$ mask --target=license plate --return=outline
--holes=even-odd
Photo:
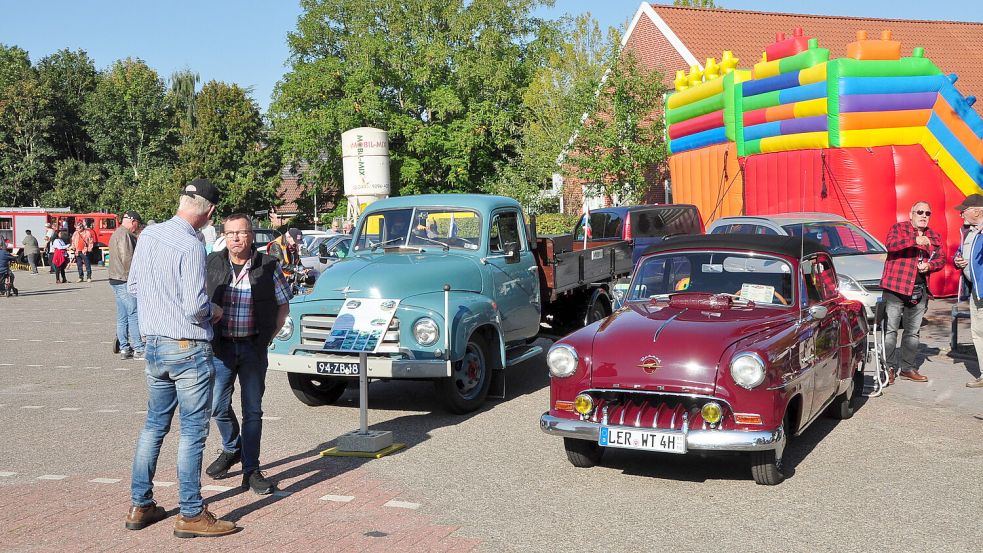
[[[682,454],[686,454],[686,446],[685,435],[681,433],[670,433],[651,431],[643,429],[616,427],[601,427],[598,444],[602,446]]]
[[[346,376],[359,376],[359,363],[355,362],[338,362],[318,361],[316,365],[316,371],[320,374],[324,374]]]

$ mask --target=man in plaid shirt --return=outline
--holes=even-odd
[[[893,384],[899,369],[901,378],[917,382],[927,382],[928,378],[918,372],[916,364],[921,322],[927,309],[928,296],[927,275],[942,268],[945,262],[940,235],[928,227],[932,209],[927,202],[919,201],[912,206],[908,222],[896,223],[889,231],[887,242],[888,253],[881,281],[887,317],[885,339],[885,352],[889,368],[889,384]],[[898,329],[903,329],[900,352],[897,346]]]
[[[274,492],[275,487],[258,468],[262,427],[262,398],[265,391],[265,379],[268,366],[267,347],[282,327],[289,313],[290,290],[276,258],[259,252],[254,248],[251,222],[247,215],[237,214],[224,219],[223,230],[227,248],[208,255],[206,271],[207,292],[212,301],[223,308],[225,314],[215,329],[213,345],[215,353],[215,375],[212,416],[222,437],[223,449],[218,458],[206,468],[206,473],[213,478],[224,478],[235,463],[242,462],[242,486],[262,495]],[[241,430],[231,404],[236,376],[239,380],[241,395],[242,421]]]

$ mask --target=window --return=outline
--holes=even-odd
[[[699,217],[695,209],[686,207],[659,207],[657,208],[634,211],[630,214],[632,225],[632,236],[636,238],[661,237],[666,236],[700,234],[700,224]]]
[[[518,217],[517,213],[513,211],[495,214],[490,231],[489,250],[494,253],[507,253],[507,249],[514,249],[507,245],[514,244],[515,251],[522,251],[525,249],[521,243],[518,225]]]
[[[806,295],[809,304],[825,301],[838,295],[837,282],[834,270],[829,259],[824,256],[802,261],[802,270]]]
[[[604,212],[592,212],[590,215],[591,233],[591,240],[622,240],[622,217],[616,213]],[[584,240],[583,220],[583,216],[578,221],[574,232],[575,240]]]
[[[743,234],[766,235],[778,235],[776,231],[766,226],[747,223],[733,223],[719,226],[713,229],[711,234]]]
[[[419,208],[397,208],[373,213],[363,218],[357,240],[353,245],[354,251],[369,251],[374,248],[393,248],[408,247],[427,250],[449,248],[476,250],[480,241],[480,218],[476,212],[462,209],[418,207]]]
[[[833,255],[861,255],[871,253],[884,253],[885,251],[876,241],[861,229],[848,222],[818,222],[789,225],[783,227],[789,235],[799,237],[805,233],[805,237],[820,243]]]

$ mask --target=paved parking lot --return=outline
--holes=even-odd
[[[93,283],[54,285],[52,277],[17,274],[21,297],[0,300],[0,551],[162,550],[539,551],[599,550],[746,551],[978,551],[983,535],[978,519],[983,506],[983,422],[971,416],[983,410],[983,391],[963,387],[978,371],[975,363],[948,352],[948,304],[938,301],[924,332],[927,384],[902,382],[869,401],[849,421],[820,420],[786,451],[794,474],[779,487],[755,486],[743,456],[681,457],[610,451],[602,467],[576,470],[566,461],[560,441],[539,432],[538,418],[548,405],[548,384],[542,357],[508,371],[508,397],[469,417],[441,413],[429,383],[373,383],[370,388],[370,426],[390,430],[408,447],[396,455],[373,461],[319,457],[337,436],[358,426],[357,390],[348,390],[338,406],[308,408],[292,397],[283,374],[271,372],[267,382],[262,462],[283,493],[263,498],[237,488],[239,473],[219,482],[203,476],[204,493],[213,512],[236,520],[244,530],[230,537],[207,540],[177,540],[171,536],[172,518],[137,533],[122,528],[129,498],[129,467],[146,400],[141,361],[121,361],[111,353],[115,310],[103,269],[95,269]],[[157,476],[159,502],[173,514],[177,506],[175,429],[165,443]],[[206,451],[207,464],[220,446],[213,430]]]

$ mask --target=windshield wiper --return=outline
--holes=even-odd
[[[429,238],[429,237],[418,235],[414,237],[420,239],[421,239],[436,245],[442,247],[443,251],[449,251],[449,245],[445,243],[435,240]],[[421,247],[421,251],[423,251],[422,249]]]
[[[401,236],[392,239],[377,243],[370,244],[370,251],[375,251],[378,247],[387,245],[397,241],[401,241],[405,238]]]

